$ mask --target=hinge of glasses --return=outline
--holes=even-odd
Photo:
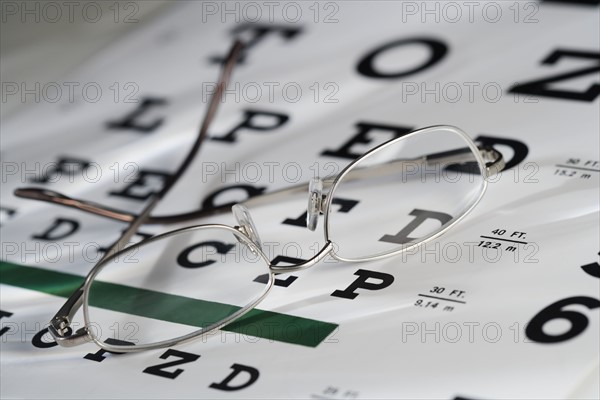
[[[52,336],[56,342],[58,344],[64,347],[71,347],[90,342],[89,334],[86,328],[81,328],[73,333],[67,320],[54,317],[50,324],[48,327],[48,331]]]
[[[58,344],[64,347],[70,347],[79,345],[90,341],[89,334],[85,327],[81,328],[74,332],[70,326],[73,316],[81,306],[83,301],[83,287],[81,287],[73,293],[49,323],[48,331]]]
[[[501,153],[494,149],[492,146],[485,145],[479,147],[480,154],[486,163],[486,173],[488,178],[497,174],[503,170],[505,166],[505,162]]]

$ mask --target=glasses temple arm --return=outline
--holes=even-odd
[[[131,222],[135,219],[136,215],[126,212],[94,203],[70,197],[58,192],[45,189],[35,188],[21,188],[14,191],[14,195],[21,198],[31,199],[55,204],[76,209],[115,220],[126,222]]]
[[[174,174],[169,178],[160,192],[153,195],[141,213],[137,216],[112,209],[102,207],[92,203],[74,199],[56,192],[37,189],[23,189],[15,191],[16,196],[38,199],[76,208],[110,218],[122,220],[123,216],[127,217],[130,224],[118,241],[114,243],[94,267],[92,271],[100,266],[103,261],[125,247],[130,239],[137,231],[142,224],[146,223],[152,210],[174,185],[192,162],[205,138],[210,124],[215,115],[223,93],[230,78],[233,68],[244,45],[239,41],[235,41],[222,67],[218,87],[212,97],[201,125],[197,139],[184,160]],[[58,343],[67,347],[81,344],[89,340],[90,336],[85,326],[73,334],[70,324],[74,315],[83,303],[84,288],[90,276],[89,274],[86,282],[73,293],[50,322],[49,331]]]
[[[234,68],[244,46],[240,40],[236,40],[229,52],[224,62],[220,73],[218,86],[212,96],[198,132],[197,137],[186,157],[175,173],[171,175],[158,195],[160,199],[170,190],[187,169],[197,154],[208,133],[208,129],[212,122],[215,116],[222,98],[223,93],[229,82]]]
[[[15,190],[14,194],[18,197],[37,200],[77,209],[114,220],[125,222],[132,222],[137,215],[105,206],[94,203],[72,198],[57,192],[38,188],[24,188]],[[469,147],[445,152],[435,153],[421,157],[412,159],[395,160],[384,164],[368,168],[355,168],[348,175],[348,179],[358,179],[384,175],[397,171],[398,165],[403,163],[426,162],[430,164],[460,164],[474,160]],[[226,204],[221,206],[168,216],[150,216],[146,219],[146,223],[155,224],[165,224],[181,222],[229,212],[232,204]],[[293,194],[306,192],[309,183],[303,183],[252,197],[243,202],[248,205],[259,205],[276,200]],[[490,147],[480,147],[480,152],[486,163],[486,167],[489,177],[499,172],[504,168],[505,163],[501,153]],[[335,178],[324,178],[324,185],[331,185]]]
[[[392,161],[371,167],[352,169],[346,177],[349,179],[357,179],[378,176],[384,176],[390,173],[397,172],[400,164],[412,163],[417,162],[432,164],[442,164],[446,165],[461,164],[474,161],[472,151],[469,147],[449,151],[434,153],[412,159],[402,159]],[[299,193],[305,193],[310,183],[303,183],[274,191],[257,195],[250,198],[243,202],[246,205],[259,205],[263,203],[267,203],[280,198]],[[480,146],[479,150],[482,157],[486,163],[486,172],[488,177],[500,172],[504,167],[505,163],[502,154],[490,146]],[[182,220],[186,217],[190,217],[199,218],[208,215],[229,211],[230,205],[226,205],[213,209],[205,210],[201,210],[175,216],[158,217],[154,217],[153,220],[161,220],[166,222],[172,219],[178,218]],[[323,178],[323,182],[325,191],[332,186],[337,176]]]
[[[219,78],[219,83],[217,89],[213,94],[204,117],[195,142],[183,161],[175,173],[171,175],[160,192],[153,196],[159,200],[163,198],[187,169],[197,154],[202,144],[205,139],[210,125],[215,116],[224,91],[231,77],[232,72],[238,58],[243,48],[243,43],[237,39],[234,43],[227,56],[222,68]],[[67,196],[60,193],[48,190],[35,188],[23,188],[15,190],[14,194],[18,197],[31,199],[48,202],[77,209],[108,218],[124,222],[131,222],[136,219],[136,215],[131,213],[99,205],[94,203],[76,199]],[[145,222],[158,223],[164,223],[161,221],[154,221],[151,217]]]
[[[136,218],[135,214],[130,213],[101,205],[95,203],[69,197],[58,192],[36,188],[21,188],[14,191],[16,197],[37,200],[75,209],[107,218],[118,221],[127,222],[131,222]],[[231,212],[231,204],[225,204],[225,205],[173,215],[165,216],[149,216],[144,223],[155,224],[164,224],[182,222],[218,214]],[[253,205],[259,205],[296,193],[304,193],[309,184],[304,183],[252,197],[245,201],[244,204]]]
[[[72,319],[83,303],[84,288],[85,282],[71,295],[51,320],[48,328],[50,333],[59,344],[64,347],[71,347],[90,341],[87,327],[81,328],[74,333],[70,327]],[[106,259],[110,257],[117,252],[125,248],[131,238],[145,221],[158,202],[159,198],[155,196],[150,203],[146,206],[141,214],[135,218],[117,242],[114,243],[93,268],[96,268]]]
[[[414,164],[440,165],[445,166],[462,164],[474,161],[473,153],[470,147],[463,148],[425,155],[419,157],[393,160],[378,165],[354,168],[347,174],[345,179],[351,180],[383,176],[398,172],[399,167],[403,164],[409,165]],[[490,146],[479,146],[479,151],[486,164],[486,177],[492,176],[498,173],[504,168],[505,164],[502,154]],[[327,178],[323,180],[325,184],[331,184],[335,178]]]
[[[443,164],[448,165],[457,164],[461,164],[474,161],[471,148],[462,148],[443,152],[431,154],[424,156],[425,161],[429,164]],[[489,177],[497,174],[503,170],[505,166],[505,162],[501,153],[489,145],[481,145],[483,146],[478,146],[479,152],[485,163],[487,177]]]

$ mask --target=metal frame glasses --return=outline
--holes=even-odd
[[[72,198],[52,191],[32,188],[19,189],[14,193],[20,197],[45,201],[82,210],[116,220],[128,222],[129,226],[121,237],[92,269],[87,276],[83,285],[75,291],[50,322],[49,331],[60,345],[68,347],[92,341],[105,350],[115,352],[130,352],[172,346],[208,334],[230,323],[248,312],[266,297],[272,287],[276,274],[289,273],[309,268],[328,256],[347,262],[369,261],[394,256],[415,246],[426,243],[440,236],[466,216],[479,202],[487,187],[487,178],[499,172],[504,166],[502,155],[492,148],[480,148],[460,129],[449,126],[434,126],[421,129],[381,144],[346,166],[338,176],[324,180],[314,179],[308,186],[308,200],[307,227],[312,230],[316,228],[320,215],[324,215],[324,245],[311,259],[296,265],[288,266],[273,265],[262,250],[257,230],[245,205],[233,205],[233,212],[239,224],[234,227],[217,224],[191,226],[152,237],[127,248],[127,243],[142,224],[178,222],[224,211],[225,207],[165,217],[151,217],[151,212],[187,169],[198,152],[214,116],[242,46],[241,42],[235,42],[223,66],[218,87],[211,99],[196,141],[179,168],[166,183],[163,189],[152,197],[141,213],[137,215]],[[192,331],[175,337],[139,345],[113,345],[103,342],[90,328],[92,322],[90,300],[92,289],[97,282],[96,278],[107,266],[131,252],[153,248],[168,241],[209,230],[232,235],[238,243],[260,259],[269,275],[265,287],[243,305],[233,308],[225,314],[200,326],[194,327]],[[358,256],[345,256],[336,249],[331,213],[335,193],[350,186],[352,182],[373,182],[380,178],[396,174],[405,178],[408,166],[422,168],[433,167],[440,171],[445,168],[467,166],[471,174],[479,175],[481,180],[468,202],[461,206],[455,215],[440,227],[413,241],[396,245],[382,251]],[[406,151],[409,144],[442,133],[457,140],[446,151],[422,152],[416,156],[404,157],[388,156],[398,150]],[[246,204],[271,201],[278,196],[306,190],[305,184],[252,198]],[[83,306],[85,326],[75,332],[70,328],[74,315]]]

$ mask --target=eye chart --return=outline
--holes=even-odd
[[[388,398],[466,399],[597,398],[600,324],[599,208],[600,202],[600,46],[598,1],[383,2],[188,2],[173,3],[146,19],[56,81],[28,85],[2,80],[4,99],[24,98],[31,103],[2,118],[2,148],[0,309],[1,393],[4,398],[203,398],[308,398],[331,399]],[[266,193],[332,175],[376,145],[419,128],[441,124],[459,126],[478,144],[493,146],[504,154],[506,169],[492,179],[479,206],[441,238],[398,256],[364,263],[347,263],[326,259],[306,271],[278,276],[270,295],[257,307],[256,317],[179,346],[130,354],[112,354],[91,343],[69,348],[58,346],[47,332],[48,322],[110,245],[117,240],[127,224],[52,204],[17,198],[12,192],[21,187],[43,188],[132,213],[140,212],[151,193],[158,191],[188,151],[216,84],[220,64],[236,36],[247,42],[200,155],[152,215],[167,217],[259,197]],[[323,243],[323,218],[315,233],[305,229],[307,191],[289,198],[248,205],[272,264],[289,265],[311,258]],[[52,5],[3,2],[3,18],[67,18],[70,6],[74,18],[94,21],[94,8],[56,2]],[[230,212],[207,217],[141,226],[135,241],[177,228],[206,223],[236,224]],[[402,205],[413,210],[398,221],[395,235],[409,236],[427,224],[437,223],[434,212],[420,204]],[[145,2],[125,2],[97,8],[116,23],[133,20]],[[349,216],[361,210],[355,198],[337,200],[333,212]],[[133,324],[125,337],[103,332],[105,338],[134,342],[145,324]],[[382,216],[403,200],[400,195],[367,212]],[[257,276],[246,285],[264,285],[265,277]],[[80,328],[84,320],[77,314],[72,325]],[[350,228],[357,231],[372,229],[366,224]],[[226,275],[218,287],[229,290]]]

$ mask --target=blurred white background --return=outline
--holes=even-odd
[[[124,34],[160,13],[164,8],[172,6],[174,2],[163,0],[147,0],[141,1],[119,0],[104,1],[92,0],[82,0],[70,2],[34,1],[20,1],[0,0],[0,82],[16,82],[32,88],[36,82],[49,82],[59,80],[63,75],[83,62],[89,57]],[[34,96],[3,96],[0,115],[3,118],[34,101]],[[57,19],[57,13],[61,13],[61,17]]]

